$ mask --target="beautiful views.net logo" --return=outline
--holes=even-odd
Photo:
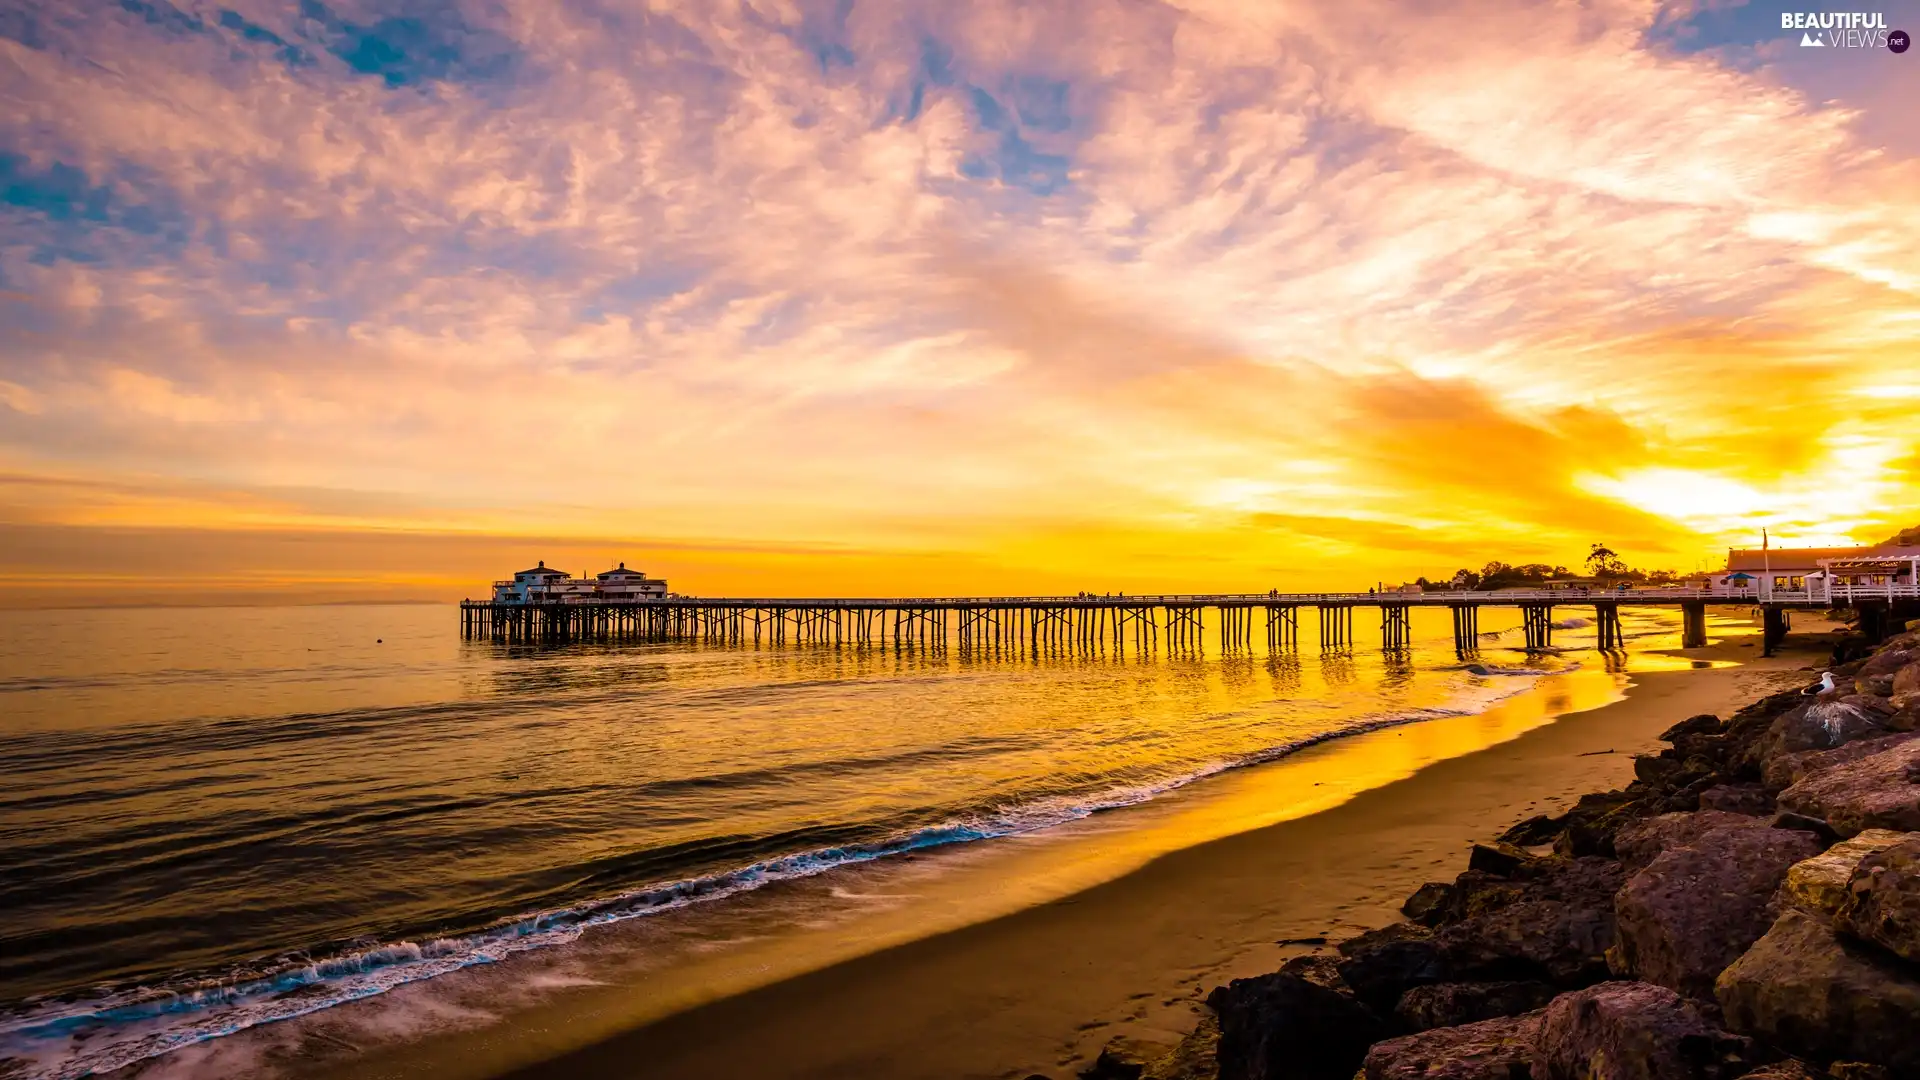
[[[1859,12],[1829,11],[1825,12],[1782,12],[1781,29],[1802,31],[1801,47],[1886,48],[1895,53],[1904,53],[1911,43],[1906,31],[1889,29],[1882,12]]]

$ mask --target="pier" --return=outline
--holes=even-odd
[[[1250,649],[1258,636],[1271,652],[1297,649],[1300,609],[1315,608],[1322,649],[1354,647],[1354,609],[1370,608],[1379,614],[1381,647],[1390,651],[1410,648],[1412,608],[1449,608],[1455,648],[1463,657],[1479,651],[1480,611],[1486,608],[1519,608],[1525,649],[1552,650],[1556,609],[1589,610],[1603,651],[1624,648],[1620,608],[1631,606],[1677,609],[1682,613],[1682,645],[1706,645],[1708,605],[1756,606],[1762,612],[1764,646],[1770,651],[1787,633],[1790,611],[1852,607],[1869,638],[1884,637],[1897,610],[1920,607],[1920,588],[1894,583],[1874,587],[1763,591],[1733,587],[1396,592],[888,598],[557,597],[523,600],[463,601],[460,608],[463,637],[517,642],[610,639],[686,640],[738,645],[824,644],[899,648],[1025,651],[1034,654],[1102,649],[1197,650],[1211,637],[1226,651]]]

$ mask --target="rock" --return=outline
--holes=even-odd
[[[1616,897],[1615,945],[1608,958],[1613,971],[1674,989],[1690,997],[1711,1000],[1716,977],[1767,931],[1773,920],[1768,903],[1792,865],[1819,854],[1823,846],[1810,834],[1748,825],[1707,830],[1689,844],[1668,848],[1628,881]]]
[[[1401,905],[1401,912],[1410,920],[1418,925],[1431,926],[1438,922],[1451,896],[1451,886],[1445,883],[1428,882],[1422,885]]]
[[[1651,755],[1644,754],[1633,757],[1635,777],[1651,785],[1659,786],[1667,783],[1677,774],[1682,771],[1683,765],[1679,759],[1662,755]]]
[[[1642,799],[1623,791],[1585,794],[1563,817],[1564,829],[1555,840],[1555,852],[1566,857],[1610,856],[1614,853],[1613,837],[1618,828],[1627,822],[1658,812],[1657,808],[1646,805]]]
[[[1487,845],[1475,843],[1470,851],[1468,868],[1499,877],[1510,877],[1534,857],[1526,852],[1508,844]]]
[[[1220,1074],[1217,1059],[1220,1031],[1217,1018],[1211,1014],[1203,1014],[1193,1032],[1183,1038],[1169,1053],[1148,1062],[1140,1080],[1215,1080]]]
[[[1834,1080],[1891,1080],[1892,1072],[1883,1066],[1864,1062],[1834,1062],[1827,1067],[1826,1075]]]
[[[1901,1077],[1920,1077],[1920,1040],[1912,1035],[1920,1025],[1920,981],[1906,966],[1869,948],[1845,941],[1824,920],[1790,907],[1752,948],[1720,975],[1715,989],[1728,1027],[1804,1058],[1819,1060],[1862,1060],[1886,1065]]]
[[[1658,736],[1660,741],[1674,743],[1684,736],[1705,734],[1710,735],[1723,734],[1727,725],[1714,714],[1699,714],[1677,723]]]
[[[1844,838],[1873,827],[1902,831],[1920,831],[1920,777],[1920,735],[1898,734],[1856,745],[1875,748],[1856,759],[1837,762],[1811,771],[1778,796],[1781,809],[1824,819]],[[1832,753],[1843,754],[1853,746]]]
[[[1788,903],[1810,912],[1825,916],[1836,914],[1847,895],[1847,889],[1856,868],[1865,857],[1909,839],[1920,838],[1919,834],[1874,829],[1865,831],[1789,868],[1782,885],[1781,897]]]
[[[1788,811],[1779,811],[1770,820],[1771,827],[1775,829],[1796,831],[1809,833],[1819,839],[1824,844],[1837,843],[1841,838],[1829,823],[1821,819]]]
[[[1348,1080],[1358,1068],[1369,1047],[1389,1033],[1377,1015],[1352,998],[1291,975],[1278,973],[1238,980],[1213,990],[1207,1001],[1219,1018],[1219,1080]]]
[[[1435,935],[1446,977],[1427,981],[1544,980],[1567,990],[1606,978],[1604,953],[1613,936],[1613,897],[1625,880],[1620,864],[1608,858],[1534,859],[1510,882],[1466,872],[1456,883],[1456,894],[1470,914],[1448,915]]]
[[[1342,957],[1336,966],[1341,978],[1359,1000],[1382,1016],[1390,1015],[1401,996],[1411,987],[1447,981],[1450,970],[1430,930],[1409,924],[1392,924],[1341,943],[1337,947]]]
[[[1442,959],[1441,972],[1471,979],[1543,980],[1567,988],[1584,986],[1607,977],[1606,952],[1614,940],[1614,915],[1610,907],[1578,905],[1556,900],[1533,900],[1520,902],[1444,928],[1436,935]]]
[[[1796,1059],[1789,1058],[1783,1061],[1761,1066],[1745,1075],[1741,1080],[1823,1080],[1823,1074],[1807,1064]]]
[[[1892,685],[1898,673],[1909,664],[1920,659],[1920,650],[1908,645],[1898,645],[1890,643],[1868,659],[1855,675],[1855,687],[1860,693],[1887,696],[1892,692]]]
[[[1402,996],[1395,1009],[1396,1016],[1407,1028],[1417,1031],[1454,1026],[1502,1017],[1515,1016],[1544,1007],[1556,993],[1553,987],[1539,981],[1497,981],[1489,982],[1431,984],[1413,987]]]
[[[1116,1037],[1103,1048],[1092,1065],[1078,1074],[1081,1080],[1141,1080],[1149,1062],[1167,1052],[1170,1048],[1121,1037]]]
[[[1563,818],[1544,815],[1536,815],[1520,822],[1503,832],[1498,839],[1503,843],[1520,846],[1528,846],[1551,843],[1564,828]]]
[[[1360,1075],[1367,1080],[1528,1080],[1533,1049],[1541,1027],[1542,1013],[1536,1012],[1526,1015],[1485,1020],[1460,1026],[1438,1028],[1378,1043],[1367,1052]]]
[[[1338,971],[1339,957],[1326,954],[1311,954],[1290,958],[1281,965],[1280,972],[1297,976],[1321,986],[1344,993],[1351,993],[1351,988],[1346,985]]]
[[[1909,693],[1920,692],[1920,660],[1914,660],[1899,670],[1891,681],[1889,696],[1895,697]]]
[[[1615,838],[1615,853],[1630,874],[1642,869],[1667,848],[1691,843],[1712,830],[1724,828],[1764,828],[1767,823],[1751,816],[1704,809],[1694,813],[1669,813],[1641,819],[1622,826]]]
[[[1834,750],[1778,755],[1766,762],[1762,780],[1771,790],[1780,791],[1812,775],[1870,757],[1915,738],[1910,733],[1888,733],[1876,737],[1860,740]]]
[[[1558,997],[1545,1009],[1532,1073],[1534,1080],[1730,1080],[1750,1070],[1758,1054],[1750,1041],[1711,1026],[1696,1007],[1668,988],[1645,983],[1609,982]]]
[[[1863,857],[1849,880],[1844,901],[1836,914],[1835,927],[1862,941],[1872,943],[1908,960],[1920,963],[1920,836],[1912,836]]]
[[[1767,757],[1813,750],[1831,750],[1860,739],[1887,733],[1882,720],[1893,710],[1877,705],[1884,700],[1853,695],[1843,699],[1813,702],[1779,716],[1762,742],[1762,753]]]
[[[1755,816],[1769,816],[1775,811],[1775,799],[1762,785],[1754,783],[1716,785],[1702,792],[1699,801],[1700,812],[1714,811]]]

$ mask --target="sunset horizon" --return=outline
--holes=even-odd
[[[698,594],[852,595],[1359,586],[1511,560],[1573,564],[1602,541],[1640,565],[1695,572],[1768,531],[1777,544],[1873,543],[1920,522],[1920,382],[1911,358],[1920,316],[1920,141],[1902,120],[1917,61],[1886,48],[1809,50],[1760,8],[1267,5],[659,7],[644,17],[581,8],[177,6],[156,2],[33,9],[0,31],[11,117],[1,121],[0,604],[457,600],[539,557],[583,571],[626,560]]]

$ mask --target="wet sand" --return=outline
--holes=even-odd
[[[1696,659],[1739,660],[1743,666],[1638,674],[1621,702],[1567,716],[1497,745],[1439,762],[1323,811],[1167,854],[1116,880],[1003,917],[891,948],[696,1007],[510,1074],[518,1080],[555,1080],[562,1077],[892,1077],[1071,1077],[1114,1035],[1170,1042],[1191,1025],[1199,999],[1226,979],[1267,971],[1310,946],[1282,944],[1289,939],[1342,936],[1396,918],[1399,901],[1422,881],[1449,879],[1462,868],[1465,847],[1528,815],[1564,807],[1581,793],[1619,786],[1631,779],[1631,753],[1656,748],[1659,731],[1699,711],[1725,714],[1757,696],[1808,681],[1804,667],[1824,654],[1824,637],[1802,631],[1781,656],[1762,660],[1750,636],[1679,654]],[[405,1066],[384,1075],[421,1075]]]

